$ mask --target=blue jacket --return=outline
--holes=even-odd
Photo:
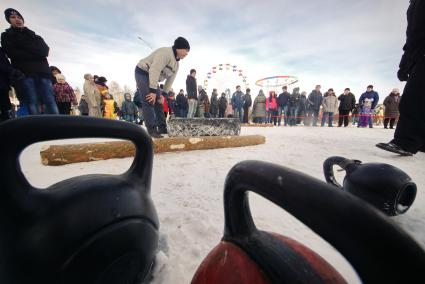
[[[373,99],[371,108],[374,109],[378,103],[379,101],[379,95],[377,92],[373,91],[369,92],[366,92],[362,94],[359,100],[359,105],[362,106],[364,105],[365,99]]]
[[[233,95],[231,100],[233,108],[237,108],[239,109],[243,107],[244,103],[244,93],[240,91],[236,91]]]

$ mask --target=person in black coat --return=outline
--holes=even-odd
[[[399,70],[397,74],[400,81],[407,81],[403,94],[401,98],[399,108],[400,114],[393,140],[388,143],[378,143],[376,146],[381,149],[399,154],[403,156],[411,156],[415,154],[419,151],[425,152],[425,94],[424,96],[425,85],[425,1],[421,0],[411,0],[409,8],[407,12],[407,19],[408,23],[406,44],[404,46],[404,52],[399,66]]]
[[[187,117],[188,109],[188,100],[184,93],[184,91],[185,90],[181,89],[176,97],[176,106],[175,104],[176,112],[176,117],[186,118]]]
[[[5,52],[10,59],[12,66],[25,74],[25,78],[21,80],[17,86],[21,94],[22,104],[26,105],[30,114],[40,114],[41,110],[40,101],[42,105],[44,113],[49,114],[58,114],[58,109],[55,100],[52,85],[50,78],[51,74],[47,58],[50,49],[41,36],[24,26],[24,20],[21,14],[14,9],[10,8],[5,10],[5,16],[11,27],[1,34],[1,44]]]
[[[188,97],[188,102],[189,108],[187,117],[192,119],[195,115],[198,105],[198,97],[196,75],[196,71],[195,69],[191,69],[190,73],[187,77],[186,82],[186,90]]]
[[[224,118],[225,114],[228,104],[228,102],[226,98],[226,94],[224,93],[222,93],[220,98],[219,101],[219,118]]]
[[[349,116],[350,112],[354,110],[356,102],[354,94],[351,93],[349,88],[344,89],[344,93],[339,96],[338,99],[340,102],[338,110],[339,112],[339,116],[338,127],[341,127],[343,123],[345,128],[346,127],[347,127],[349,123]]]
[[[284,125],[287,126],[289,121],[288,119],[289,113],[288,106],[288,102],[291,94],[287,91],[287,86],[283,86],[282,89],[283,93],[279,94],[277,101],[278,101],[278,126],[280,126],[281,125],[282,115],[284,115]]]
[[[246,90],[246,94],[244,96],[244,104],[243,106],[244,110],[243,123],[247,123],[249,122],[248,120],[249,114],[249,110],[252,105],[252,99],[250,94],[250,90],[248,87]]]

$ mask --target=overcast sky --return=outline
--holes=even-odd
[[[187,58],[181,61],[179,73],[173,88],[177,90],[185,87],[185,79],[191,68],[198,70],[198,84],[203,84],[206,75],[215,65],[228,63],[242,69],[252,89],[256,92],[255,81],[261,78],[278,75],[295,75],[300,81],[295,85],[308,92],[318,83],[326,90],[332,86],[338,94],[346,87],[350,87],[357,97],[365,90],[368,84],[373,84],[381,96],[385,96],[395,87],[402,89],[403,85],[395,78],[405,39],[407,0],[301,0],[255,1],[217,0],[198,1],[90,0],[54,1],[2,0],[1,8],[15,8],[24,16],[26,26],[42,36],[50,47],[49,63],[60,68],[72,86],[82,86],[84,73],[90,73],[105,76],[109,82],[116,81],[122,86],[127,84],[131,89],[135,88],[134,69],[138,61],[152,52],[147,44],[138,39],[139,35],[154,48],[172,45],[176,37],[183,36],[190,42],[191,50]],[[237,73],[229,72],[217,75],[210,80],[210,87],[216,83],[221,87],[241,83]],[[0,24],[0,30],[8,29],[8,24],[4,19]]]

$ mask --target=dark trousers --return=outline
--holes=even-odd
[[[248,123],[249,107],[244,107],[243,123]]]
[[[9,119],[9,113],[12,107],[9,97],[9,90],[7,89],[0,89],[0,121],[1,121]]]
[[[70,115],[71,105],[71,103],[69,102],[57,102],[57,106],[59,111],[59,114],[66,115]]]
[[[412,71],[405,87],[399,107],[400,115],[394,136],[393,142],[405,150],[414,153],[425,150],[425,97],[424,93],[425,87],[425,55],[416,65]]]
[[[158,102],[159,98],[159,90],[156,95],[157,95],[154,105],[150,104],[146,99],[146,96],[150,93],[149,88],[149,76],[145,74],[136,71],[135,76],[137,87],[142,100],[142,111],[147,128],[153,128],[158,127],[158,131],[166,130],[166,121],[163,109],[163,105]]]
[[[388,123],[390,124],[390,128],[393,129],[394,123],[395,125],[396,118],[385,118],[384,121],[384,128],[388,128]]]
[[[338,126],[341,127],[343,123],[345,127],[347,127],[349,123],[349,115],[350,111],[348,110],[339,110],[339,115]]]
[[[225,113],[225,109],[219,109],[219,118],[224,118]]]

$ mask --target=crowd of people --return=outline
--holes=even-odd
[[[214,88],[210,98],[203,86],[198,86],[196,79],[196,70],[192,69],[186,80],[186,92],[182,89],[175,95],[172,85],[179,69],[179,61],[185,58],[191,49],[189,43],[184,37],[178,37],[172,46],[159,48],[138,62],[135,69],[135,78],[137,89],[133,97],[128,93],[124,93],[124,101],[120,107],[110,92],[105,77],[85,73],[83,93],[79,103],[72,87],[66,82],[66,78],[57,67],[48,65],[49,47],[41,37],[25,26],[23,17],[16,9],[5,9],[5,17],[10,26],[1,36],[0,61],[0,121],[14,116],[14,109],[9,99],[9,90],[12,85],[16,92],[20,107],[17,115],[58,114],[69,115],[77,105],[81,115],[114,119],[119,119],[141,124],[145,122],[148,133],[156,139],[167,133],[166,121],[168,116],[187,118],[201,117],[206,118],[217,118],[230,117],[237,118],[243,123],[272,124],[276,126],[294,126],[302,124],[308,126],[332,126],[336,119],[338,127],[347,127],[351,121],[354,126],[373,128],[374,117],[383,118],[384,128],[394,128],[399,116],[400,92],[395,88],[385,99],[382,106],[378,105],[380,97],[371,84],[357,101],[348,87],[337,97],[332,87],[322,94],[320,84],[309,94],[296,87],[289,94],[287,86],[283,86],[280,94],[271,90],[267,95],[261,89],[253,101],[249,87],[243,94],[240,86],[236,86],[235,92],[229,97],[224,93],[219,94]],[[407,80],[409,76],[406,65],[400,64],[399,79]],[[423,5],[413,1],[411,5],[423,10]],[[395,151],[393,144],[387,142],[386,148]],[[409,72],[413,72],[414,65],[409,65]],[[406,50],[402,63],[407,61]],[[163,85],[158,84],[165,80]]]

